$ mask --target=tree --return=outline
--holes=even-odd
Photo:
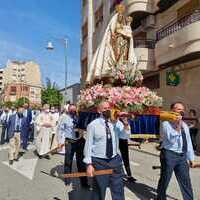
[[[16,107],[22,106],[26,103],[30,104],[28,103],[30,102],[28,98],[24,97],[22,97],[17,100],[16,101],[14,104],[15,104],[15,108]]]
[[[53,85],[50,79],[48,77],[46,80],[46,87],[43,89],[41,94],[42,104],[49,104],[51,106],[60,106],[63,100],[63,96],[60,92],[55,82],[53,82]]]
[[[6,101],[6,103],[5,101],[3,105],[6,107],[11,108],[13,106],[13,102],[9,101]]]

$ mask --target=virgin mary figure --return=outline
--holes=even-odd
[[[96,80],[100,80],[105,77],[109,77],[110,75],[108,72],[110,67],[114,67],[118,64],[125,64],[128,66],[132,66],[132,72],[134,73],[137,63],[137,59],[134,50],[133,39],[131,27],[132,17],[124,17],[125,7],[121,4],[117,6],[117,12],[111,19],[106,29],[102,40],[95,53],[93,58],[87,75],[86,82],[91,84]]]

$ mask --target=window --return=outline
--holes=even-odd
[[[16,95],[16,89],[17,91],[16,86],[11,86],[10,89],[10,95]]]
[[[23,91],[28,91],[29,90],[28,86],[23,86]]]
[[[100,24],[101,26],[101,24],[103,21],[103,3],[97,10],[95,13],[95,25],[96,29]]]
[[[198,0],[194,0],[190,1],[183,6],[179,9],[178,8],[177,13],[178,19],[179,19],[190,14],[194,12],[195,10],[200,9],[200,1]]]
[[[88,0],[83,0],[82,3],[82,7],[84,7],[86,5],[87,1]]]
[[[154,74],[154,75],[146,77],[147,78],[144,78],[143,84],[147,87],[151,89],[159,89],[160,87],[160,74]]]

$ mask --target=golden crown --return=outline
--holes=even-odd
[[[123,4],[119,4],[117,5],[116,6],[116,10],[117,12],[122,14],[123,13],[125,12],[125,6]]]

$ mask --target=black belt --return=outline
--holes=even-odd
[[[65,138],[65,142],[68,143],[74,143],[78,141],[70,138]]]

